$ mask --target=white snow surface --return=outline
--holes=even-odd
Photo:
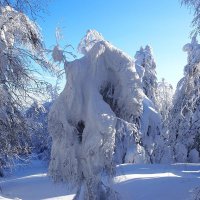
[[[116,176],[111,180],[113,189],[118,192],[121,200],[161,200],[190,200],[192,195],[192,190],[196,187],[200,186],[200,164],[185,164],[163,165],[143,165],[126,164],[117,166]],[[47,200],[73,200],[75,190],[70,191],[69,186],[63,183],[54,183],[52,179],[47,174],[47,167],[40,161],[35,160],[27,166],[23,168],[20,168],[7,177],[0,179],[0,184],[1,190],[0,195],[0,199],[37,200],[43,199]]]

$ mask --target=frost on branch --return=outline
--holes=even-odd
[[[43,52],[44,48],[42,42],[42,38],[38,26],[25,15],[21,12],[15,10],[9,6],[4,7],[0,6],[0,79],[0,91],[1,95],[0,100],[0,114],[1,112],[0,121],[0,129],[1,145],[0,149],[1,161],[0,167],[2,168],[8,164],[7,160],[30,152],[30,149],[28,148],[29,138],[26,121],[20,111],[21,111],[24,102],[30,97],[30,93],[32,94],[36,91],[41,91],[45,81],[40,81],[34,76],[37,70],[35,69],[36,63],[40,64],[43,69],[46,69],[52,72],[53,70],[46,60]]]
[[[158,91],[157,101],[158,109],[162,117],[163,122],[165,122],[167,120],[169,113],[170,110],[172,106],[172,102],[174,91],[172,85],[165,81],[164,77],[161,82],[158,82],[158,88],[157,93]]]
[[[4,7],[1,7],[0,11],[1,13],[0,25],[1,29],[1,42],[5,45],[5,49],[7,47],[13,47],[15,44],[25,46],[33,50],[38,50],[42,48],[41,37],[40,32],[36,24],[33,22],[26,16],[22,13],[16,11],[12,8],[8,6]]]
[[[15,100],[19,100],[19,104],[29,96],[30,96],[30,93],[38,92],[38,90],[42,91],[43,87],[45,87],[45,81],[39,80],[35,76],[38,72],[37,63],[42,68],[53,73],[57,70],[48,62],[44,53],[44,48],[40,31],[39,27],[25,15],[23,13],[15,11],[12,7],[7,6],[5,7],[0,7],[0,58],[1,56],[0,65],[0,84],[6,84],[10,92]]]

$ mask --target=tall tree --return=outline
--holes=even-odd
[[[143,90],[145,94],[154,104],[156,107],[157,101],[157,84],[156,69],[156,65],[153,55],[151,47],[148,45],[144,48],[140,47],[142,48],[140,50],[136,52],[135,59],[136,59],[135,62],[136,68],[138,72],[142,79]]]
[[[23,107],[23,103],[27,102],[31,98],[37,94],[43,93],[48,85],[45,81],[37,78],[40,71],[41,71],[39,67],[52,73],[56,73],[54,66],[50,64],[46,58],[44,45],[40,31],[36,23],[30,20],[23,12],[22,6],[18,11],[11,7],[12,3],[16,3],[16,6],[20,6],[23,1],[1,1],[0,6],[0,76],[1,100],[1,104],[0,108],[1,116],[8,116],[1,118],[0,129],[0,137],[5,137],[5,147],[0,149],[0,155],[4,155],[4,151],[13,156],[18,155],[23,152],[25,141],[28,135],[24,136],[27,127],[24,119],[20,111]],[[6,161],[1,163],[1,168],[5,166]],[[8,156],[4,156],[5,159]]]
[[[185,45],[183,49],[188,53],[188,63],[184,69],[184,76],[178,83],[173,102],[173,106],[170,113],[168,125],[169,127],[169,143],[172,148],[172,154],[174,162],[199,162],[200,158],[200,128],[199,124],[200,120],[200,62],[200,46],[194,36],[191,43]]]

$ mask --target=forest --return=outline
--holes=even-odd
[[[200,200],[200,45],[198,41],[200,29],[200,0],[185,0],[179,1],[180,6],[188,8],[193,15],[190,38],[187,44],[183,45],[183,50],[187,56],[187,63],[182,67],[183,75],[175,88],[164,77],[159,82],[157,75],[157,64],[154,57],[153,48],[149,45],[142,46],[132,57],[123,51],[116,47],[101,34],[101,30],[88,29],[78,44],[77,53],[72,45],[66,44],[64,48],[60,45],[62,34],[58,27],[55,32],[56,42],[48,49],[37,21],[41,14],[45,16],[47,6],[52,1],[22,0],[0,0],[0,102],[0,199],[53,199],[96,200],[168,200]],[[54,79],[54,83],[45,78],[47,74]],[[65,87],[61,88],[61,82],[66,79]]]

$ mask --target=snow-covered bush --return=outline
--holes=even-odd
[[[184,46],[184,51],[188,52],[188,63],[185,67],[184,72],[184,76],[178,83],[173,102],[173,106],[170,114],[168,123],[169,129],[168,133],[169,137],[169,144],[171,145],[172,149],[173,160],[176,162],[200,162],[200,134],[199,130],[200,126],[199,124],[200,118],[200,78],[199,80],[200,74],[200,61],[199,57],[200,53],[200,46],[194,36],[191,43]]]

